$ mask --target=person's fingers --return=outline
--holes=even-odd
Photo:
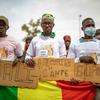
[[[97,62],[96,64],[95,60],[93,64],[95,64],[96,66]]]
[[[72,85],[73,84],[78,84],[79,82],[79,81],[74,79],[73,77],[71,80]]]
[[[31,59],[28,59],[24,62],[28,65],[30,65]]]
[[[25,62],[28,66],[33,67],[35,66],[35,62],[31,59],[27,59]]]
[[[100,88],[100,84],[98,83],[92,83],[96,86],[99,86]]]
[[[96,62],[95,62],[93,57],[89,56],[83,56],[79,58],[79,59],[81,63],[85,63],[96,64]]]
[[[19,60],[17,59],[15,59],[12,63],[13,68],[15,66],[16,66]]]
[[[24,58],[20,58],[19,61],[19,62],[24,63]]]
[[[17,62],[12,62],[12,65],[13,67],[17,65]]]
[[[31,62],[32,67],[35,67],[35,63],[32,59]]]

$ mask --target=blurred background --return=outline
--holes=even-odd
[[[96,24],[96,28],[100,28],[100,12],[99,14],[100,6],[100,0],[0,0],[0,15],[4,15],[4,16],[8,17],[10,25],[10,27],[7,33],[10,35],[14,36],[18,41],[22,42],[22,41],[27,35],[27,31],[26,33],[25,26],[23,30],[23,25],[29,24],[28,26],[28,28],[30,24],[29,23],[33,21],[33,23],[36,22],[41,18],[42,14],[46,13],[50,13],[54,15],[55,19],[55,26],[53,30],[57,35],[60,38],[64,36],[66,34],[71,35],[72,39],[72,42],[75,42],[79,37],[83,35],[82,31],[81,30],[81,23],[84,18],[89,17],[93,18]],[[40,26],[39,28],[38,26],[39,30],[41,30]]]

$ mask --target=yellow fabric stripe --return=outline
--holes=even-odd
[[[57,88],[56,81],[46,81],[44,82],[39,82],[38,87],[35,89],[29,89],[23,88],[25,89],[18,88],[18,100],[62,100],[62,95],[61,90],[58,86]]]

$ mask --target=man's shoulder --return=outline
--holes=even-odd
[[[6,39],[6,41],[12,43],[14,45],[19,45],[21,43],[17,40],[15,40],[17,39],[12,36],[7,36]]]
[[[17,41],[14,37],[7,35],[9,36],[4,37],[3,41],[4,40],[5,41],[12,42],[16,42]]]
[[[65,43],[64,42],[63,38],[55,36],[54,39],[56,41],[59,43],[63,43],[61,42]]]
[[[85,48],[85,45],[99,45],[100,43],[99,41],[93,38],[92,40],[88,41],[87,41],[83,38],[81,38],[76,41],[78,42],[76,42],[71,46],[77,48],[81,46],[81,47],[84,46]]]
[[[32,42],[38,41],[40,39],[41,35],[39,33],[37,36],[33,37]]]

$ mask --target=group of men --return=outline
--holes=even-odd
[[[28,48],[26,44],[25,48],[24,57],[25,57],[24,61],[28,66],[33,67],[34,67],[34,63],[35,64],[32,58],[35,57],[44,57],[63,58],[74,58],[76,62],[99,64],[100,64],[100,30],[99,28],[96,32],[95,24],[94,20],[91,18],[87,18],[82,21],[82,30],[84,33],[84,37],[82,37],[75,43],[70,45],[71,41],[71,37],[69,36],[64,36],[64,38],[62,39],[58,39],[56,36],[55,32],[52,31],[55,24],[54,23],[54,16],[51,14],[43,14],[41,20],[41,26],[43,31],[38,35],[32,39],[33,38],[30,38],[31,42],[29,40],[30,45],[28,45]],[[23,54],[22,49],[20,43],[19,43],[14,39],[6,34],[7,31],[9,27],[9,23],[7,18],[3,16],[0,16],[0,60],[10,60],[14,61],[15,57],[21,61],[23,62]],[[89,82],[79,82],[76,80],[72,80],[74,81],[58,81],[60,87],[63,83],[64,84],[66,85],[66,89],[65,89],[68,94],[64,96],[64,100],[99,100],[100,98],[99,88],[96,87],[93,83]],[[52,97],[51,100],[53,100]],[[37,94],[38,96],[38,93]],[[6,94],[5,95],[6,97]]]

